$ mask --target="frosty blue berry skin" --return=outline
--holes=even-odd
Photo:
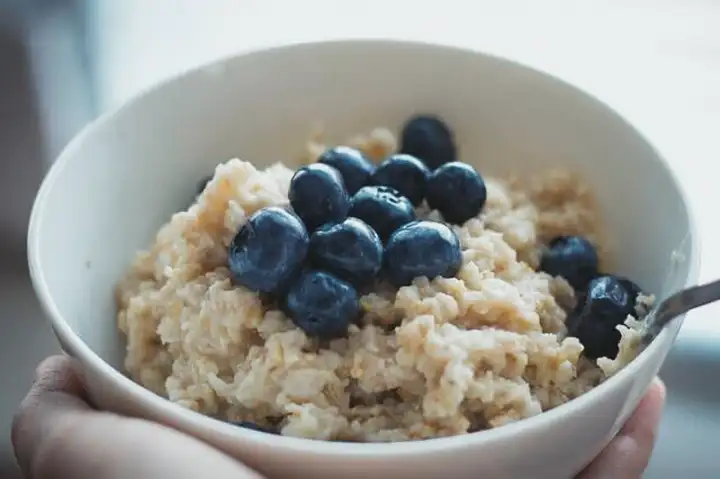
[[[327,150],[319,157],[318,162],[333,167],[339,171],[343,178],[347,190],[350,195],[354,195],[360,188],[369,184],[371,177],[375,170],[375,165],[361,152],[357,149],[345,146],[338,146]]]
[[[457,150],[453,133],[449,126],[438,116],[424,114],[411,117],[404,125],[400,137],[400,152],[416,157],[425,163],[429,169],[433,170],[447,163],[457,161]]]
[[[288,197],[293,210],[304,222],[308,231],[313,231],[322,224],[342,221],[347,215],[350,205],[350,198],[345,187],[344,181],[339,171],[332,167],[321,163],[317,163],[303,167],[296,171],[291,181]]]
[[[393,188],[408,199],[416,207],[421,204],[425,196],[426,185],[430,176],[430,171],[424,163],[413,156],[406,154],[398,154],[391,156],[385,160],[377,167],[371,179],[373,184],[387,186]]]
[[[396,190],[386,186],[367,186],[360,189],[352,199],[349,216],[357,218],[363,221],[375,230],[384,243],[389,237],[397,228],[414,220],[415,216],[415,211],[411,202]]]
[[[577,291],[583,291],[594,278],[598,276],[598,257],[596,249],[590,241],[580,236],[560,236],[551,241],[541,257],[540,270],[554,276],[559,276],[563,278]]]
[[[586,293],[580,297],[577,306],[567,318],[568,335],[575,337],[581,342],[584,348],[583,355],[590,359],[596,359],[600,357],[606,357],[614,359],[618,353],[621,336],[616,326],[624,323],[629,315],[635,315],[633,291],[628,290],[629,284],[622,279],[611,275],[603,275],[592,280],[589,284]]]
[[[310,264],[315,268],[327,271],[349,282],[358,288],[371,284],[382,267],[383,244],[376,232],[364,222],[356,218],[351,217],[340,223],[326,225],[315,231],[311,237],[308,256]]]
[[[315,270],[305,270],[290,287],[285,302],[284,309],[292,321],[310,337],[322,339],[331,339],[345,336],[349,326],[361,315],[361,308],[357,291],[351,284],[327,272]]]
[[[303,223],[296,215],[286,209],[278,207],[268,207],[255,212],[240,229],[232,241],[228,249],[228,267],[235,282],[253,291],[271,294],[281,292],[299,271],[305,261],[309,245],[309,236]]]
[[[452,230],[445,224],[429,221],[414,221],[400,228],[392,234],[386,246],[384,256],[384,272],[391,283],[397,287],[409,285],[415,278],[424,277],[431,279],[438,277],[452,277],[458,272],[462,263],[462,255],[461,246],[458,238]]]
[[[426,198],[429,206],[442,214],[444,220],[453,224],[461,225],[470,219],[479,215],[487,199],[487,190],[484,180],[471,165],[460,162],[450,162],[433,171],[428,181],[426,191]]]

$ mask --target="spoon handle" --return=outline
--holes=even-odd
[[[709,303],[720,300],[720,280],[716,280],[709,283],[688,288],[674,294],[663,301],[649,315],[643,333],[641,341],[642,345],[647,345],[659,334],[662,329],[676,317],[686,313],[691,310]]]

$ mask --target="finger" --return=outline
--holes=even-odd
[[[666,388],[663,382],[658,378],[653,380],[646,394],[641,401],[636,410],[621,430],[621,434],[635,438],[641,443],[653,445],[661,417],[665,402],[666,394]]]
[[[27,478],[46,479],[70,476],[75,479],[122,479],[130,477],[171,477],[179,479],[203,477],[209,471],[213,471],[213,478],[258,479],[258,475],[215,449],[186,435],[153,423],[94,411],[82,399],[84,392],[71,360],[61,357],[54,357],[45,361],[38,369],[38,377],[14,421],[12,438],[18,460]]]
[[[30,391],[22,402],[20,408],[13,421],[11,437],[18,463],[26,475],[30,475],[30,470],[34,452],[38,450],[43,439],[49,437],[56,429],[62,429],[62,424],[71,420],[74,415],[90,409],[88,405],[81,399],[85,396],[83,388],[75,372],[72,360],[65,356],[52,356],[41,363],[36,370],[36,377]]]
[[[665,401],[666,391],[665,386],[659,379],[655,379],[633,414],[620,432],[584,472],[580,475],[578,479],[639,479],[648,465],[656,439],[656,435]]]

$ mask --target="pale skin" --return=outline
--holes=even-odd
[[[212,469],[214,479],[264,479],[260,475],[219,451],[189,436],[152,422],[126,418],[93,409],[86,401],[86,394],[76,372],[77,365],[66,356],[54,356],[45,360],[37,369],[37,377],[14,420],[12,438],[18,463],[28,479],[51,479],[65,477],[80,479],[168,478],[179,479],[196,479]],[[650,459],[665,399],[665,387],[657,378],[622,431],[577,479],[640,479]]]

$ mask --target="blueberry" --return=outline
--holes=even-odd
[[[486,201],[487,193],[485,182],[472,166],[461,162],[451,162],[440,167],[431,174],[427,186],[426,196],[428,204],[432,209],[438,210],[446,221],[460,225],[479,214]]]
[[[454,140],[454,135],[442,119],[433,115],[418,115],[409,119],[403,128],[401,135],[401,146],[400,151],[414,156],[420,159],[431,169],[437,168],[446,163],[455,161],[457,156],[456,146]]]
[[[229,246],[228,257],[228,266],[235,280],[250,290],[266,293],[277,292],[288,284],[301,267],[305,259],[309,244],[309,237],[305,227],[298,217],[285,209],[277,207],[270,207],[256,211],[241,228]]]
[[[354,195],[359,189],[368,184],[375,169],[373,164],[363,153],[356,149],[344,146],[339,146],[331,149],[327,150],[319,157],[318,162],[334,167],[340,172],[344,180],[347,191],[350,195]]]
[[[598,277],[598,256],[594,246],[585,238],[578,236],[560,236],[551,241],[548,248],[542,255],[540,266],[540,270],[554,276],[561,276],[577,291],[583,291],[594,277]]]
[[[327,225],[317,230],[310,238],[309,255],[310,260],[316,268],[330,272],[358,287],[369,284],[376,276],[382,265],[382,259],[383,245],[377,233],[364,222],[356,218],[349,218],[339,224]]]
[[[330,339],[344,336],[347,332],[348,326],[358,318],[361,312],[358,293],[352,285],[337,277],[327,272],[310,270],[303,273],[290,287],[286,300],[286,309],[292,321],[309,336],[324,339]]]
[[[580,340],[584,347],[584,355],[592,360],[601,357],[615,358],[618,352],[618,346],[620,339],[620,334],[616,326],[623,323],[629,314],[633,314],[633,301],[619,278],[612,276],[600,276],[591,281],[585,296],[568,318],[567,322],[568,334]]]
[[[342,221],[347,215],[349,207],[349,198],[341,174],[334,168],[322,163],[318,163],[303,167],[296,171],[290,183],[289,196],[290,204],[296,213],[303,221],[310,232],[325,223]]]
[[[636,304],[638,296],[644,291],[635,283],[629,279],[621,276],[615,276],[620,283],[625,289],[630,296],[633,306]]]
[[[415,220],[415,213],[412,203],[395,189],[384,186],[367,186],[360,189],[352,199],[349,215],[363,221],[376,231],[384,243],[394,231],[401,226]]]
[[[637,303],[638,296],[644,292],[634,281],[622,276],[599,273],[595,277],[611,276],[617,280],[623,287],[629,296],[630,302],[632,307],[631,312],[634,316],[638,314],[635,310]],[[584,301],[585,297],[588,293],[586,290],[576,292],[576,296],[578,297],[577,302],[580,303]]]
[[[197,185],[197,195],[198,195],[202,194],[207,186],[208,183],[213,179],[213,175],[208,175],[199,181]]]
[[[260,426],[254,422],[246,421],[240,421],[232,423],[241,428],[249,429],[270,434],[276,434],[276,431]]]
[[[400,192],[403,196],[407,197],[414,206],[419,206],[425,196],[425,191],[427,182],[430,175],[430,171],[425,164],[413,156],[405,154],[397,154],[390,157],[380,164],[373,175],[371,181],[376,185],[382,185],[391,187]]]
[[[430,279],[440,276],[452,278],[458,271],[462,262],[462,254],[459,239],[447,225],[441,223],[428,221],[415,221],[398,229],[390,238],[387,244],[384,255],[385,267],[388,278],[395,286],[399,287],[410,284],[414,278],[423,277]]]

